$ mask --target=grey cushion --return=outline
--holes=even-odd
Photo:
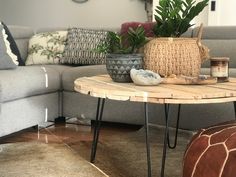
[[[15,69],[17,67],[17,63],[14,63],[19,61],[17,61],[17,58],[12,52],[10,49],[10,43],[9,43],[6,38],[7,36],[5,31],[3,25],[2,26],[0,22],[0,69]],[[8,43],[7,45],[7,41]],[[15,60],[15,62],[13,61]],[[15,56],[15,59],[14,58]]]
[[[64,90],[70,91],[74,91],[74,80],[75,80],[80,77],[87,77],[102,74],[107,74],[106,68],[105,65],[95,65],[91,66],[75,67],[74,68],[68,69],[63,72],[62,79],[62,85]]]
[[[50,68],[46,68],[42,66],[22,66],[13,71],[11,70],[1,70],[0,73],[0,82],[2,86],[2,102],[4,102],[21,98],[37,95],[53,92],[54,92],[60,89],[60,77],[59,73],[55,70]]]
[[[25,61],[27,57],[27,53],[28,45],[29,38],[31,38],[32,37],[34,33],[33,29],[29,27],[17,26],[9,25],[8,27],[11,32],[11,33],[14,38],[20,52],[22,59]]]

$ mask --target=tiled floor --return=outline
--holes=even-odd
[[[33,128],[31,128],[21,131],[0,139],[0,144],[6,143],[27,142],[32,141],[36,141],[46,143],[63,143],[67,145],[71,148],[75,150],[79,149],[78,145],[82,142],[92,142],[93,134],[93,132],[91,126],[83,125],[58,123],[50,127],[37,131],[37,129]],[[141,127],[139,126],[134,126],[130,125],[118,124],[104,123],[101,129],[100,136],[100,141],[109,141],[109,135],[114,134],[125,134],[126,132],[130,132],[135,131]],[[87,150],[90,151],[90,149]]]
[[[146,176],[146,158],[144,129],[140,129],[141,126],[105,123],[103,124],[100,132],[99,145],[99,151],[97,152],[97,156],[95,166],[101,170],[106,174],[113,177],[125,177],[130,176],[141,177]],[[32,128],[27,129],[0,139],[0,144],[6,143],[29,142],[33,141],[47,143],[54,143],[63,144],[77,153],[83,158],[88,161],[90,160],[90,154],[93,135],[93,129],[89,126],[74,124],[67,124],[59,123],[47,128],[37,131],[36,129]],[[189,138],[190,134],[186,133],[182,133],[178,140],[179,144],[177,150],[169,150],[168,155],[166,172],[168,172],[167,177],[178,177],[181,172],[182,156]],[[158,167],[161,159],[162,147],[162,136],[156,136],[161,134],[162,129],[153,128],[149,135],[156,138],[150,138],[152,147],[152,165],[157,167],[152,169],[155,177],[158,173],[159,175],[160,168]]]

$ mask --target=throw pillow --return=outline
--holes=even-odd
[[[16,68],[18,64],[17,57],[11,50],[9,41],[7,39],[7,35],[5,30],[2,24],[0,24],[0,69],[14,69]]]
[[[7,40],[8,40],[10,44],[10,48],[13,54],[15,54],[17,57],[17,61],[20,63],[17,65],[21,66],[24,66],[25,64],[22,58],[21,57],[19,50],[15,41],[8,28],[3,22],[0,22],[1,25],[3,25],[3,27],[7,35]]]
[[[153,37],[155,36],[153,32],[153,28],[156,23],[157,22],[143,22],[145,23],[137,22],[125,22],[127,23],[123,23],[121,26],[121,34],[126,34],[130,27],[135,29],[139,26],[142,26],[144,28],[145,32],[145,36],[148,37]]]
[[[66,40],[67,36],[67,31],[56,31],[52,32],[48,32],[40,33],[35,35],[29,40],[28,55],[26,62],[26,65],[41,64],[58,64],[64,50]]]
[[[68,34],[67,43],[65,47],[65,51],[62,58],[61,63],[64,64],[91,65],[102,64],[104,64],[106,56],[105,53],[99,53],[95,50],[98,46],[99,45],[106,41],[107,37],[107,31],[101,30],[86,29],[76,28],[71,28],[69,29],[68,30]]]

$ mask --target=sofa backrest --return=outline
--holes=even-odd
[[[50,27],[46,28],[40,28],[36,30],[36,33],[47,32],[49,32],[61,30],[68,30],[68,28],[66,27],[55,27],[49,28]],[[82,27],[80,28],[88,29],[100,30],[104,30],[118,32],[121,30],[118,28],[106,28],[92,27]],[[81,27],[77,27],[79,28]]]
[[[9,25],[8,27],[12,35],[15,40],[18,47],[20,51],[22,59],[25,60],[26,60],[27,56],[28,49],[28,45],[29,39],[33,36],[34,32],[33,29],[29,28],[30,27],[16,26],[11,26]]]
[[[207,26],[209,27],[204,27],[203,31],[202,42],[204,44],[210,49],[210,56],[213,57],[229,57],[230,61],[229,65],[232,69],[236,67],[236,26]],[[197,37],[198,27],[193,29],[193,37]],[[202,67],[208,67],[211,65],[210,64],[209,60],[204,63]]]
[[[192,37],[193,28],[189,28],[186,32],[181,35],[181,37],[185,37],[189,38]]]
[[[229,57],[230,59],[230,67],[232,67],[236,68],[236,26],[207,26],[209,27],[204,27],[202,39],[202,43],[209,47],[210,51],[210,55],[213,57]],[[20,51],[21,55],[24,60],[27,58],[28,46],[29,39],[33,36],[34,32],[32,28],[20,26],[8,26],[17,44]],[[197,37],[198,27],[196,27],[196,28],[188,30],[184,35],[183,33],[183,37],[191,37],[189,36]],[[42,28],[37,30],[37,33],[49,31],[61,30],[65,30],[68,28],[62,27],[60,28]],[[203,67],[209,67],[209,61],[208,61],[203,64]],[[119,31],[119,29],[118,29],[110,28],[111,29],[106,29],[104,30]],[[93,28],[91,29],[95,29],[97,28]]]

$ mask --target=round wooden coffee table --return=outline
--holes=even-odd
[[[91,162],[94,162],[95,158],[97,145],[99,134],[100,126],[102,119],[103,110],[105,102],[105,99],[120,100],[125,101],[127,100],[137,102],[143,102],[145,111],[145,126],[147,155],[148,175],[150,177],[151,175],[151,169],[150,150],[148,134],[149,134],[148,117],[148,103],[165,104],[166,122],[162,160],[161,175],[163,177],[165,164],[166,151],[167,145],[170,148],[175,148],[177,140],[178,127],[180,114],[180,104],[204,104],[215,103],[234,102],[234,109],[236,106],[236,78],[230,78],[229,82],[219,83],[211,85],[183,85],[161,84],[157,86],[137,86],[132,83],[121,83],[113,82],[108,75],[98,75],[100,76],[87,77],[83,77],[75,80],[75,84],[74,89],[78,92],[89,95],[93,97],[97,97],[98,99],[95,128],[94,131],[94,136],[91,154]],[[176,128],[175,141],[173,146],[170,145],[169,138],[169,104],[179,104]]]

